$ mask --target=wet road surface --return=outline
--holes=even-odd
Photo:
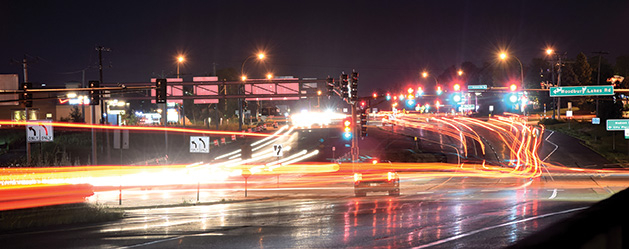
[[[282,195],[273,196],[269,191],[260,190],[251,192],[249,199],[258,199],[253,201],[197,206],[127,210],[125,220],[89,226],[76,226],[38,232],[0,234],[0,242],[12,248],[268,248],[497,248],[502,248],[552,223],[557,222],[611,195],[608,191],[594,190],[595,183],[589,180],[561,179],[550,182],[540,179],[530,182],[526,179],[511,179],[451,178],[414,180],[412,175],[402,176],[402,196],[392,197],[377,193],[361,198],[353,197],[351,187],[339,186],[321,189],[282,191]],[[553,185],[569,186],[572,181],[578,187],[556,189]],[[609,188],[613,193],[623,188],[621,183]],[[606,186],[615,184],[598,182]]]

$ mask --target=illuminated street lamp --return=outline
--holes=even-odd
[[[523,79],[523,67],[521,61],[515,56],[512,57],[515,58],[519,64],[520,65],[521,83],[523,86],[524,84]],[[499,55],[499,58],[504,61],[506,60],[508,56],[507,55],[505,52],[501,52]]]
[[[458,76],[462,76],[463,72],[460,68],[457,72]]]
[[[428,78],[426,77],[431,76],[428,72],[424,71],[425,72],[421,72],[423,73],[421,74],[423,78]],[[432,77],[435,81],[436,85],[439,85],[438,80],[435,76],[432,76]],[[442,93],[438,92],[437,95],[439,95]],[[439,88],[440,90],[440,87]]]
[[[180,78],[180,64],[185,60],[183,56],[179,56],[177,59],[177,78]]]
[[[243,79],[243,81],[246,80],[246,77],[244,73],[244,67],[247,61],[252,58],[257,57],[259,61],[260,60],[264,60],[265,58],[265,54],[263,53],[259,53],[250,56],[245,59],[241,65],[241,75]],[[268,78],[268,75],[267,76]]]
[[[268,78],[266,79],[270,79],[269,80],[273,78],[273,75],[270,73],[268,73],[266,77]]]

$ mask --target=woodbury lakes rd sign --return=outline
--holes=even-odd
[[[609,85],[610,86],[579,86],[557,87],[552,87],[549,89],[550,97],[559,97],[580,96],[585,96],[608,95],[613,95],[614,93],[613,86]]]

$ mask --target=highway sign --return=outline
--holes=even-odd
[[[606,123],[606,130],[609,131],[620,131],[624,130],[629,129],[629,119],[608,119]]]
[[[283,146],[280,144],[275,144],[273,147],[275,156],[280,157],[283,155]]]
[[[629,139],[629,129],[625,129],[624,131],[625,139]]]
[[[210,142],[210,138],[207,136],[191,136],[190,139],[190,153],[209,153]]]
[[[39,120],[37,125],[31,124],[27,125],[26,128],[27,142],[52,142],[54,138],[53,133],[53,126],[50,124],[51,120]]]
[[[579,86],[557,87],[550,87],[550,97],[560,97],[581,96],[585,96],[608,95],[613,95],[614,93],[613,86],[609,85],[604,86]]]
[[[488,90],[488,86],[486,85],[468,85],[468,90]]]
[[[475,108],[475,104],[463,104],[465,105],[461,105],[461,109],[464,110],[474,110]]]
[[[600,124],[600,118],[593,118],[592,120],[592,124]]]

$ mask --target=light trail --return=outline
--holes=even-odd
[[[270,134],[247,132],[225,131],[208,130],[192,129],[172,127],[154,126],[124,126],[88,124],[58,122],[45,122],[47,123],[31,121],[18,121],[0,120],[0,125],[24,126],[29,125],[40,125],[42,124],[51,125],[55,127],[61,127],[72,128],[87,129],[116,130],[152,131],[163,131],[185,133],[210,134],[217,135],[226,135],[224,136],[235,135],[257,137],[265,137],[274,136]]]

